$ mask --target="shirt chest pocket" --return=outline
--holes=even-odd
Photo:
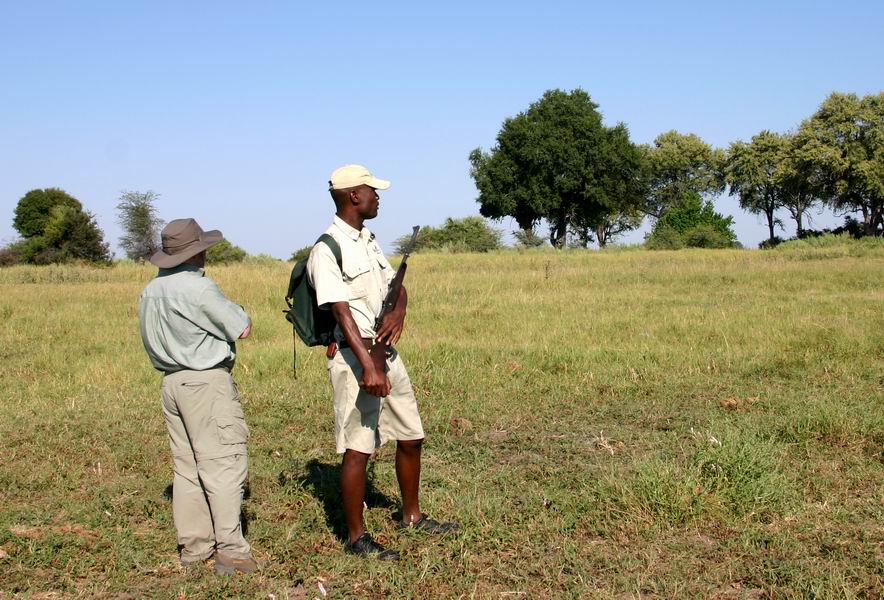
[[[361,261],[352,261],[344,264],[342,269],[344,282],[348,289],[350,300],[365,298],[368,292],[371,280],[370,266],[366,259]]]

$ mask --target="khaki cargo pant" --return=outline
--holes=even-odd
[[[182,371],[166,375],[162,381],[162,404],[168,430],[174,470],[173,491],[173,514],[183,564],[208,559],[215,550],[233,558],[247,558],[252,550],[242,535],[240,519],[244,487],[248,468],[246,444],[249,434],[236,385],[228,371],[222,368],[203,371]]]

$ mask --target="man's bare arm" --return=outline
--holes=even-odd
[[[389,396],[390,390],[390,383],[386,373],[375,368],[368,351],[363,344],[359,330],[352,316],[348,302],[336,302],[331,304],[331,311],[341,329],[347,343],[359,362],[363,369],[363,374],[359,385],[372,395],[379,397]]]

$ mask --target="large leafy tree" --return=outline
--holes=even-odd
[[[513,217],[522,229],[529,229],[543,219],[550,225],[550,241],[556,247],[563,248],[569,228],[581,230],[598,227],[614,215],[642,203],[644,195],[641,154],[629,140],[626,126],[604,127],[597,105],[584,90],[577,89],[570,92],[550,90],[523,112],[505,121],[497,137],[497,144],[487,153],[478,148],[470,153],[471,173],[479,192],[480,214],[490,218]]]
[[[763,215],[766,219],[771,243],[775,243],[775,225],[780,224],[775,215],[776,211],[783,206],[783,192],[778,175],[778,170],[784,158],[787,142],[784,136],[765,130],[754,136],[749,143],[738,141],[731,144],[728,153],[725,168],[726,181],[729,185],[729,194],[738,196],[740,207],[751,213]]]
[[[15,213],[14,226],[24,238],[6,249],[8,254],[14,255],[16,261],[38,264],[56,263],[77,260],[104,263],[110,263],[111,253],[93,214],[84,210],[80,202],[62,190],[55,188],[31,190],[18,203]]]
[[[143,192],[127,191],[122,193],[116,206],[118,213],[118,221],[124,232],[120,239],[120,245],[130,260],[147,259],[161,248],[160,231],[164,223],[159,217],[154,203],[158,195],[152,191]]]
[[[695,134],[683,134],[673,130],[661,134],[655,139],[653,145],[642,146],[649,186],[646,209],[647,213],[653,217],[660,218],[670,207],[677,206],[688,194],[695,193],[701,195],[719,193],[724,190],[724,180],[723,171],[725,160],[725,153],[721,150],[712,147]]]
[[[26,239],[43,235],[47,224],[51,217],[52,210],[57,206],[68,206],[79,210],[83,208],[80,202],[63,190],[56,188],[47,188],[45,189],[35,189],[28,192],[20,199],[16,207],[13,225],[22,237]]]
[[[785,137],[786,142],[783,148],[782,159],[775,175],[776,183],[780,189],[782,206],[789,212],[796,225],[796,236],[803,237],[805,216],[815,204],[818,204],[824,183],[821,165],[829,151],[804,129]]]
[[[54,208],[47,224],[43,238],[46,248],[39,258],[35,257],[34,262],[64,262],[75,260],[103,263],[110,263],[111,257],[109,246],[103,239],[103,233],[98,226],[94,215],[79,208],[60,204]]]
[[[858,212],[862,214],[863,227],[867,235],[881,235],[884,230],[884,92],[859,98],[856,94],[832,93],[822,104],[813,116],[802,124],[799,133],[807,138],[806,144],[814,150],[809,157],[818,170],[820,194],[834,209],[845,212]]]

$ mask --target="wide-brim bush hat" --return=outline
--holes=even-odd
[[[150,262],[161,268],[171,268],[179,265],[194,256],[223,240],[223,234],[218,230],[204,231],[193,218],[173,220],[164,227],[161,233],[162,249],[150,257]]]

